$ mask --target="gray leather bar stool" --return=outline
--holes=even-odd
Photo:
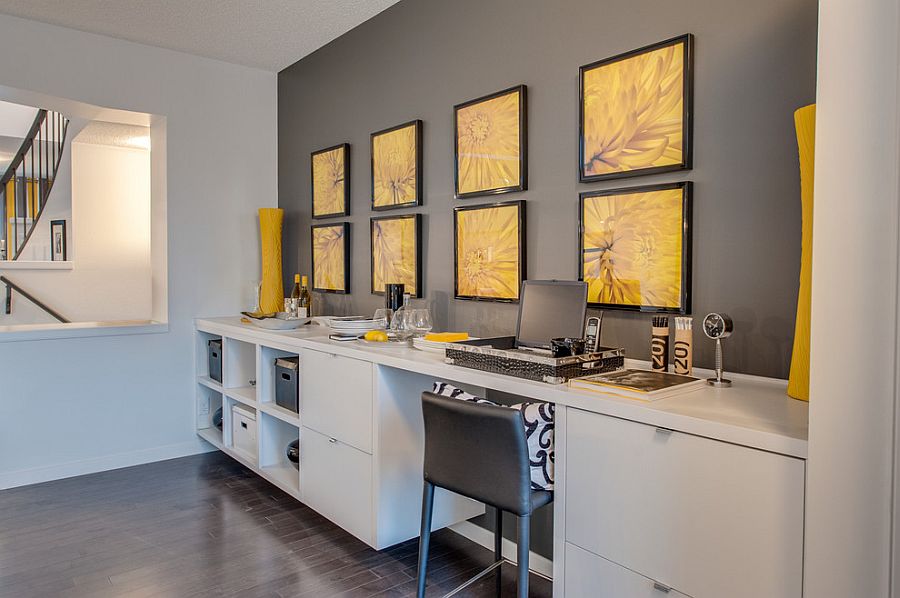
[[[524,598],[528,596],[530,532],[530,518],[533,511],[552,501],[553,492],[531,490],[530,461],[522,414],[519,410],[444,397],[425,391],[422,396],[425,436],[424,463],[424,485],[417,581],[417,597],[424,598],[435,486],[441,487],[489,505],[496,509],[495,537],[495,563],[445,596],[452,596],[502,565],[502,511],[518,515],[518,566],[517,597]],[[497,576],[497,592],[501,591],[499,570]]]

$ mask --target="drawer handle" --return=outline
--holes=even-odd
[[[672,588],[654,580],[653,585],[653,589],[660,592],[668,594],[672,589]]]
[[[333,444],[337,443],[337,439],[332,437],[331,436],[328,440],[330,444],[331,443]]]
[[[672,434],[673,430],[667,428],[659,427],[655,427],[656,433],[667,436]]]

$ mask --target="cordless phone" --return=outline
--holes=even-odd
[[[602,312],[600,317],[589,317],[586,324],[585,343],[585,353],[590,353],[595,352],[599,349],[599,345],[601,328]]]

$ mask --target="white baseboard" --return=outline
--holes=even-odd
[[[202,453],[217,449],[197,438],[197,440],[136,451],[103,456],[95,458],[69,462],[22,470],[0,473],[0,490],[111,470]]]
[[[468,521],[464,521],[450,526],[450,530],[468,539],[493,551],[494,547],[494,533]],[[532,572],[552,580],[553,566],[553,561],[532,551],[529,551],[529,568]],[[515,563],[517,562],[517,547],[516,543],[504,537],[502,548],[503,557]]]

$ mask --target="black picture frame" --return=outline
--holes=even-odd
[[[416,261],[415,268],[415,284],[416,292],[412,296],[415,298],[423,298],[423,292],[422,230],[422,218],[421,214],[406,214],[404,215],[389,215],[370,218],[370,289],[372,294],[379,295],[384,295],[384,289],[378,290],[374,288],[375,276],[374,243],[374,229],[376,222],[388,220],[414,220],[415,234],[415,257]]]
[[[311,225],[310,230],[311,265],[312,283],[312,290],[318,292],[338,294],[350,294],[351,285],[350,258],[350,223],[346,222],[339,223],[327,223]],[[315,273],[315,229],[320,228],[336,228],[343,227],[343,263],[345,288],[341,290],[337,289],[318,288]]]
[[[585,236],[584,211],[585,199],[594,197],[643,193],[673,189],[682,189],[682,244],[680,305],[678,309],[659,306],[627,305],[594,302],[588,301],[588,306],[592,308],[621,310],[648,313],[664,313],[680,315],[691,314],[692,260],[692,204],[693,184],[689,181],[588,191],[579,194],[578,213],[578,280],[586,282],[584,274],[584,240]]]
[[[61,220],[53,220],[50,222],[51,256],[51,261],[67,261],[67,221],[63,219]],[[61,236],[60,243],[61,247],[57,247],[56,239],[57,230],[58,228]]]
[[[372,211],[385,211],[419,206],[423,205],[423,120],[417,119],[388,128],[370,134],[370,203]],[[383,206],[375,206],[375,162],[374,143],[377,136],[389,133],[406,128],[415,126],[416,160],[416,196],[413,202]]]
[[[584,183],[649,175],[675,171],[688,170],[693,168],[693,117],[694,71],[693,63],[694,51],[694,35],[689,33],[669,39],[584,65],[579,68],[579,103],[578,112],[579,116],[578,133],[578,170],[579,182]],[[667,165],[631,170],[593,175],[586,175],[584,161],[585,140],[584,135],[585,109],[584,86],[585,72],[590,70],[679,43],[684,43],[683,104],[682,137],[682,164]]]
[[[454,220],[453,224],[454,240],[453,256],[454,264],[454,299],[463,300],[505,303],[518,303],[521,297],[521,284],[527,277],[526,224],[526,200],[513,200],[509,201],[483,204],[458,206],[454,208]],[[519,283],[516,298],[502,298],[461,295],[459,291],[459,240],[458,235],[459,213],[476,210],[514,206],[518,208],[517,222],[518,230],[518,258],[519,269],[518,273]]]
[[[454,198],[460,199],[526,191],[528,180],[528,164],[527,89],[527,85],[521,84],[458,104],[454,106],[454,135],[453,139],[454,147]],[[482,102],[494,99],[512,93],[519,93],[519,171],[520,179],[518,184],[509,186],[463,193],[459,192],[459,139],[458,116],[460,110]]]
[[[345,217],[350,215],[350,165],[351,147],[349,143],[343,143],[337,145],[311,152],[310,157],[310,176],[311,210],[311,218],[315,220],[339,217]],[[344,170],[343,174],[344,188],[344,211],[324,214],[316,214],[315,191],[314,156],[336,150],[341,149],[344,155]]]

